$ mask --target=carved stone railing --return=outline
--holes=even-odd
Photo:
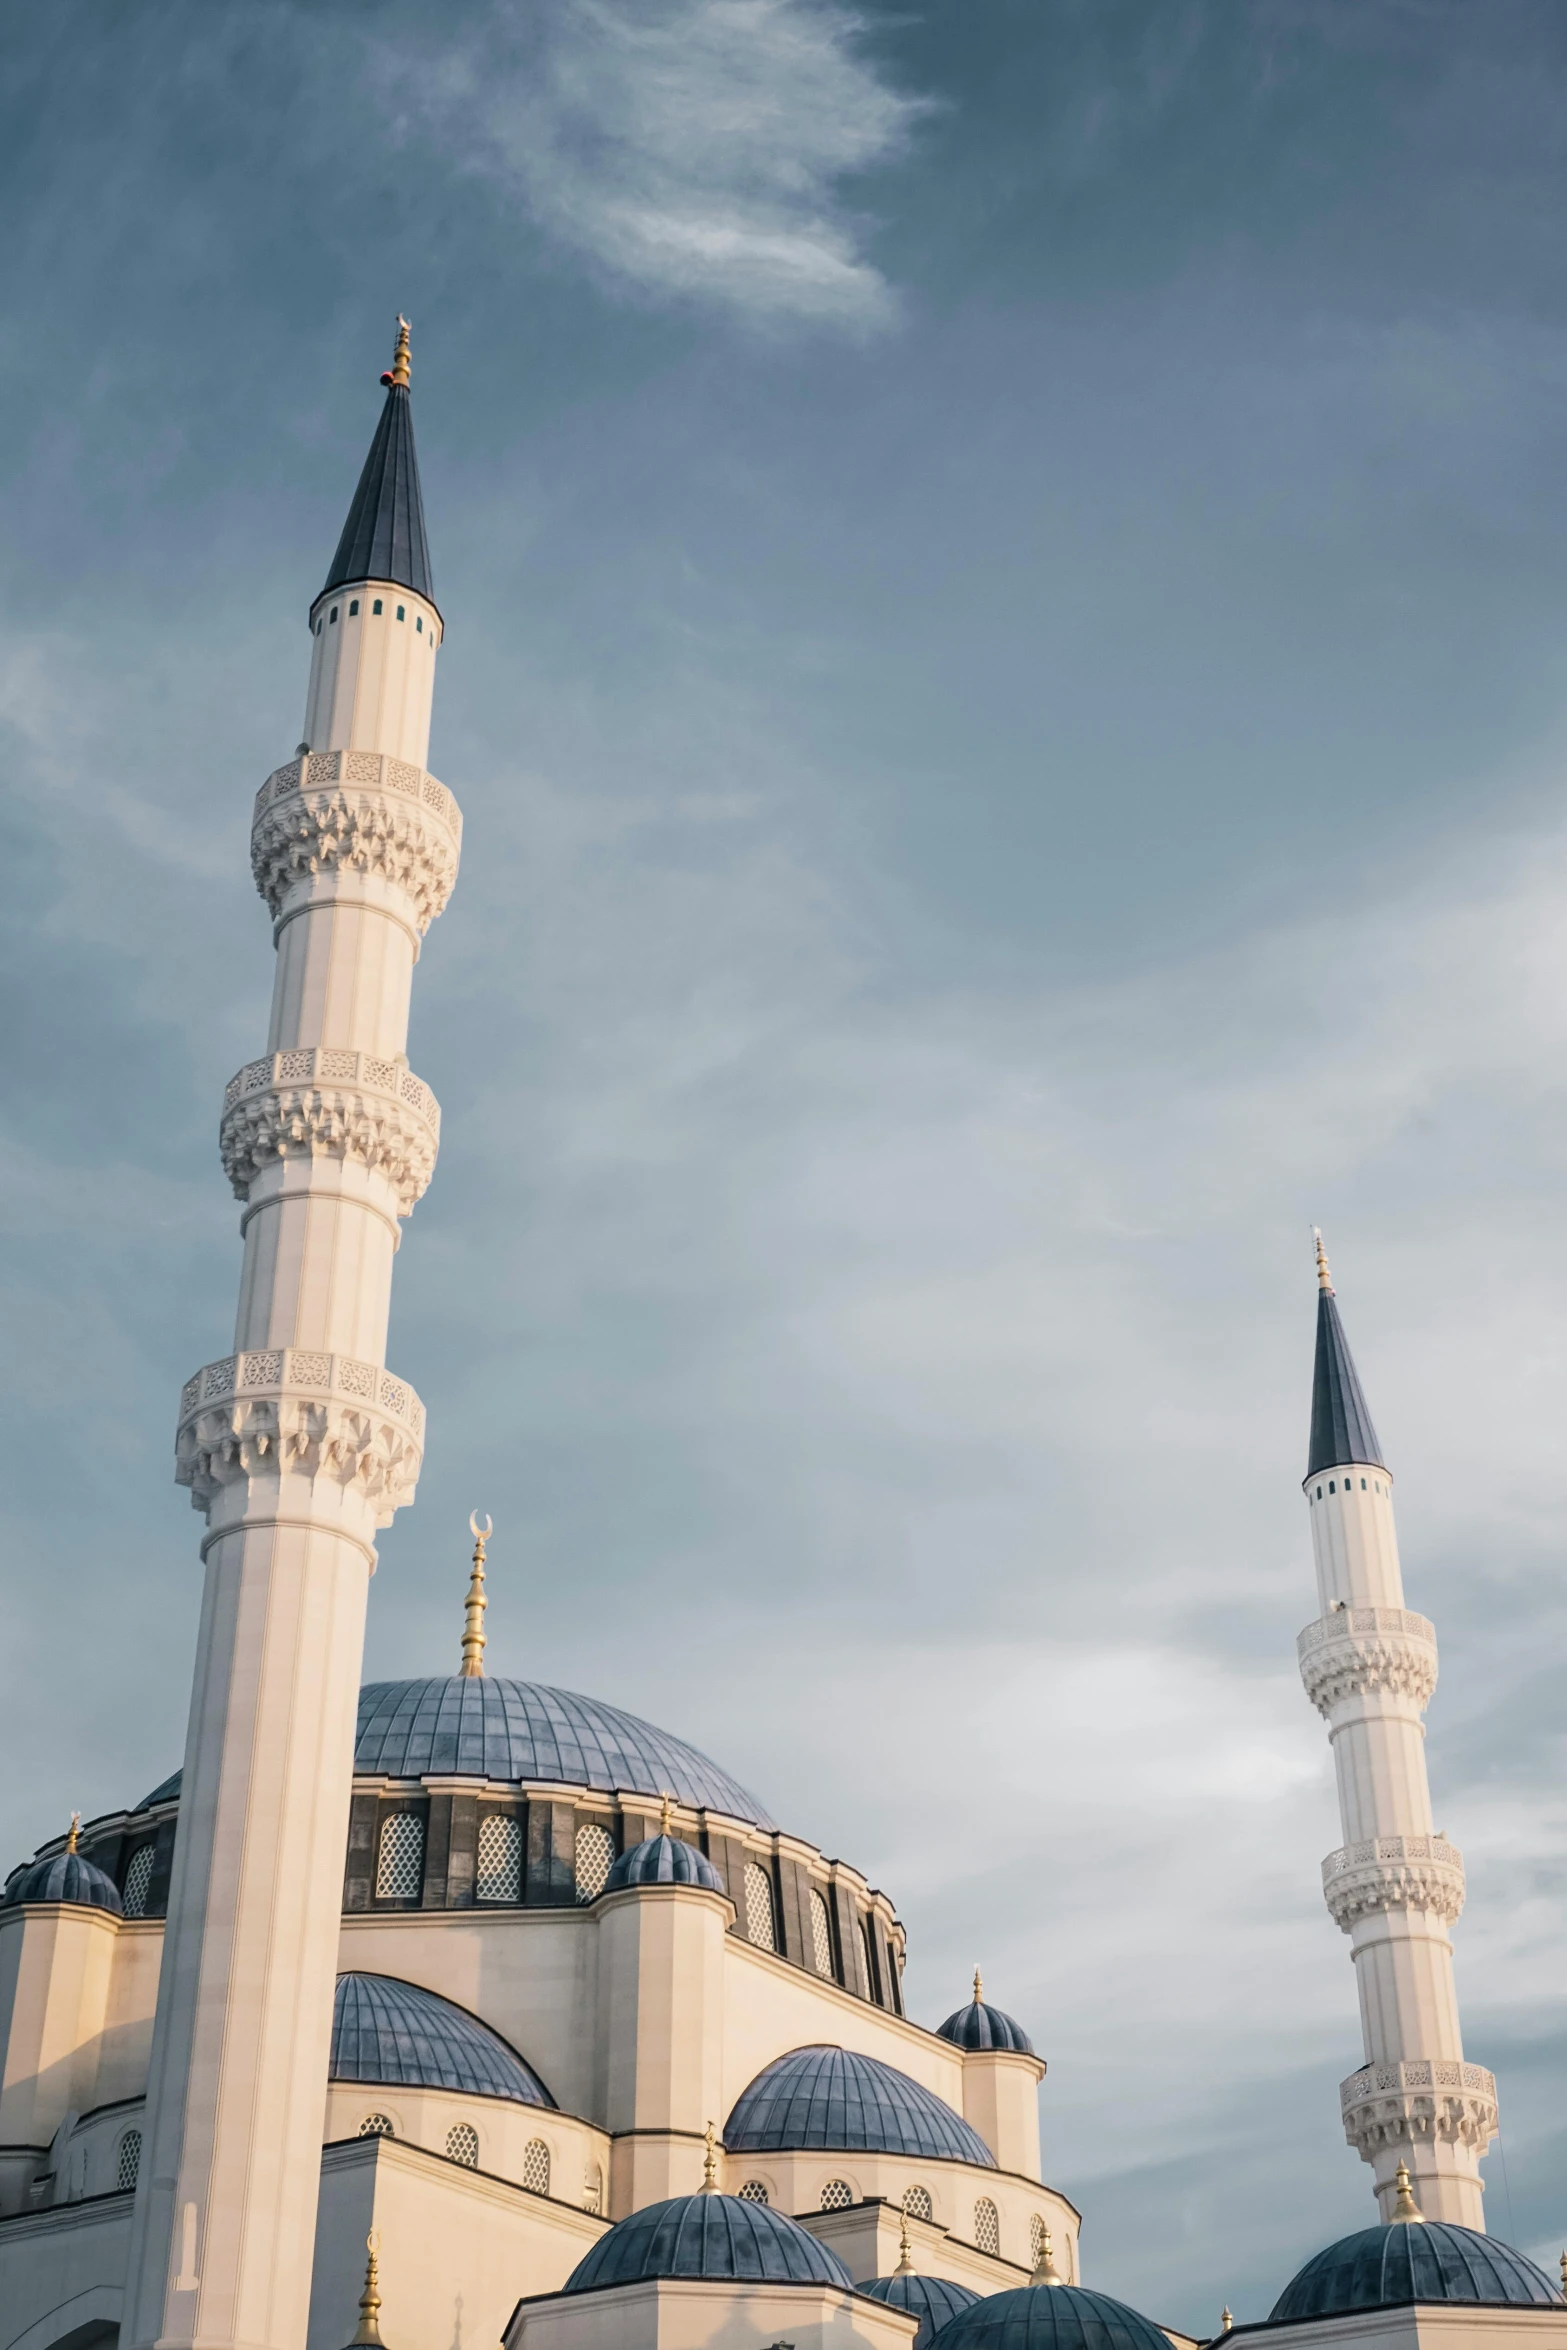
[[[1365,2066],[1340,2084],[1341,2108],[1347,2141],[1368,2160],[1377,2147],[1414,2139],[1465,2142],[1483,2152],[1497,2130],[1497,2103],[1494,2077],[1486,2068],[1457,2060],[1415,2060]]]
[[[343,1048],[296,1048],[247,1063],[226,1085],[219,1140],[220,1156],[236,1195],[243,1199],[261,1168],[289,1154],[353,1157],[386,1176],[396,1194],[399,1215],[408,1215],[430,1182],[439,1146],[440,1109],[432,1090],[401,1062]]]
[[[402,890],[412,901],[420,934],[442,910],[456,881],[462,834],[461,812],[449,789],[418,766],[373,752],[335,751],[295,759],[269,776],[256,795],[252,831],[252,868],[257,887],[277,918],[296,885],[329,872],[369,874]]]
[[[1461,1914],[1466,1892],[1461,1851],[1439,1836],[1390,1836],[1356,1843],[1331,1852],[1322,1862],[1323,1897],[1340,1930],[1348,1931],[1358,1917],[1396,1908],[1418,1908],[1439,1914],[1450,1924]]]
[[[1435,1627],[1422,1615],[1403,1609],[1340,1608],[1308,1624],[1297,1637],[1298,1666],[1308,1695],[1324,1717],[1348,1696],[1384,1691],[1410,1700],[1424,1708],[1438,1679]]]
[[[204,1366],[183,1386],[176,1442],[176,1481],[191,1488],[193,1506],[205,1510],[224,1486],[252,1478],[319,1477],[357,1488],[376,1506],[376,1525],[388,1525],[396,1509],[412,1498],[421,1464],[425,1411],[414,1389],[378,1365],[315,1350],[279,1349],[246,1351]]]

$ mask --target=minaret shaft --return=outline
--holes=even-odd
[[[1349,1937],[1361,2013],[1365,2067],[1342,2086],[1345,2134],[1373,2169],[1383,2218],[1394,2217],[1399,2163],[1407,2162],[1425,2216],[1484,2228],[1479,2161],[1495,2128],[1494,2083],[1487,2071],[1464,2061],[1449,1930],[1464,1901],[1461,1855],[1433,1830],[1423,1716],[1437,1676],[1433,1627],[1405,1606],[1390,1487],[1319,1253],[1321,1296],[1308,1503],[1321,1614],[1298,1642],[1304,1685],[1329,1726],[1344,1843],[1323,1864],[1325,1898],[1335,1921]]]
[[[278,771],[258,794],[252,848],[256,879],[273,912],[277,957],[267,1052],[230,1081],[219,1137],[224,1164],[242,1205],[243,1257],[233,1356],[197,1372],[183,1394],[176,1471],[207,1518],[204,1591],[122,2333],[130,2350],[304,2350],[367,1590],[376,1532],[412,1494],[422,1446],[423,1407],[383,1365],[398,1230],[434,1168],[439,1110],[405,1058],[411,979],[421,936],[455,879],[460,820],[448,792],[424,772],[439,616],[425,595],[375,576],[330,589],[313,608],[307,756]],[[408,547],[411,494],[421,578],[427,572],[402,357],[332,574],[350,547]],[[397,462],[390,491],[376,469]]]

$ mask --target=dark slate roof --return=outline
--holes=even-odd
[[[1310,1441],[1307,1478],[1336,1465],[1359,1463],[1386,1467],[1349,1348],[1333,1292],[1322,1288],[1319,1293]]]
[[[378,580],[403,585],[432,602],[434,598],[408,390],[405,385],[388,384],[382,413],[322,593],[351,582]]]
[[[370,1683],[361,1690],[355,1753],[355,1771],[401,1778],[456,1772],[516,1783],[549,1783],[658,1798],[666,1793],[685,1807],[714,1810],[769,1830],[776,1824],[757,1799],[700,1751],[632,1714],[596,1700],[544,1685],[486,1675]],[[178,1773],[145,1801],[149,1804],[179,1794]]]
[[[134,1808],[137,1813],[147,1811],[165,1802],[177,1799],[181,1790],[182,1771],[177,1770],[145,1796]]]
[[[553,2107],[554,2101],[532,2068],[498,2035],[464,2009],[419,1986],[378,1974],[354,1972],[339,1976],[335,1996],[329,2074],[331,2080],[391,2086],[446,2088],[538,2107]]]
[[[855,2290],[917,2316],[920,2326],[911,2350],[926,2350],[935,2332],[981,2298],[975,2291],[948,2280],[906,2272],[861,2283]]]
[[[1289,2322],[1379,2307],[1440,2302],[1525,2306],[1561,2306],[1561,2297],[1544,2272],[1522,2254],[1493,2237],[1452,2223],[1395,2223],[1362,2230],[1322,2250],[1299,2271],[1272,2310],[1270,2322]]]
[[[935,2338],[939,2350],[1169,2350],[1168,2338],[1151,2320],[1109,2296],[1082,2287],[1041,2285],[1021,2288],[983,2298],[951,2320]]]
[[[971,2126],[932,2091],[884,2062],[833,2046],[806,2046],[773,2061],[743,2092],[725,2124],[722,2141],[729,2151],[801,2150],[876,2151],[995,2167],[994,2157]]]
[[[711,1861],[688,1841],[662,1834],[644,1841],[619,1856],[611,1866],[604,1890],[608,1892],[643,1885],[690,1885],[721,1893],[725,1891],[723,1877]]]
[[[852,2278],[840,2258],[791,2218],[771,2208],[719,2193],[698,2193],[650,2205],[620,2221],[602,2236],[568,2279],[562,2291],[574,2293],[651,2278],[704,2278],[834,2286],[852,2292]]]
[[[111,1877],[79,1853],[64,1850],[22,1868],[8,1880],[0,1906],[19,1906],[24,1903],[64,1903],[122,1913],[122,1898]]]
[[[945,2019],[937,2028],[939,2035],[966,2049],[975,2050],[998,2049],[1034,2054],[1031,2041],[1018,2023],[1003,2011],[982,2001],[973,2001]]]

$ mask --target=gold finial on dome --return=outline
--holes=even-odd
[[[1396,2196],[1394,2209],[1391,2216],[1393,2224],[1398,2222],[1424,2224],[1424,2216],[1417,2204],[1412,2190],[1411,2175],[1405,2162],[1401,2160],[1396,2168],[1395,2177]]]
[[[486,1642],[483,1620],[487,1602],[484,1589],[486,1552],[487,1543],[493,1532],[493,1523],[487,1512],[481,1526],[477,1512],[472,1512],[469,1522],[475,1545],[472,1560],[472,1569],[465,1609],[465,1618],[461,1649],[460,1677],[483,1677],[482,1657]]]
[[[1314,1227],[1313,1234],[1319,1290],[1331,1296],[1334,1292],[1328,1261],[1321,1231]]]
[[[895,2274],[901,2275],[914,2273],[912,2258],[908,2210],[905,2208],[900,2209],[900,2235],[899,2250],[900,2256]]]
[[[1221,2333],[1226,2334],[1233,2329],[1234,2322],[1232,2312],[1226,2303],[1221,2312]]]
[[[66,1847],[66,1853],[75,1854],[78,1850],[78,1837],[81,1815],[79,1810],[74,1810],[71,1817]]]
[[[381,380],[389,386],[398,385],[407,388],[410,382],[409,322],[399,312],[397,321],[398,333],[392,368],[384,373]]]
[[[1038,2254],[1030,2283],[1036,2286],[1061,2286],[1066,2282],[1054,2265],[1051,2233],[1048,2227],[1041,2227]]]
[[[973,1998],[975,2005],[983,2002],[983,1989],[981,1969],[976,1965],[973,1978]]]
[[[707,2194],[718,2192],[718,2155],[716,2127],[710,2119],[706,2126],[702,2193]]]
[[[373,2229],[366,2238],[367,2259],[364,2288],[359,2303],[359,2323],[348,2350],[362,2350],[362,2346],[374,2346],[374,2350],[383,2350],[378,2321],[381,2299],[379,2292],[377,2256],[380,2239]]]
[[[672,1836],[672,1799],[666,1791],[662,1797],[662,1807],[659,1834],[666,1838]]]

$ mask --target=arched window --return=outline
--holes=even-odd
[[[522,1830],[520,1820],[513,1814],[495,1812],[486,1816],[480,1823],[477,1854],[476,1900],[480,1903],[518,1903],[521,1898],[522,1862]]]
[[[829,1913],[825,1899],[819,1890],[812,1888],[810,1896],[810,1916],[813,1954],[816,1971],[831,1980],[835,1973],[833,1962]]]
[[[138,1846],[131,1855],[122,1890],[122,1907],[125,1917],[138,1918],[146,1915],[154,1857],[154,1844],[149,1840]]]
[[[380,1900],[417,1901],[422,1890],[425,1827],[423,1817],[411,1810],[389,1813],[381,1824],[375,1897]]]
[[[605,1828],[596,1824],[585,1824],[577,1829],[574,1846],[575,1892],[578,1903],[590,1903],[603,1891],[614,1857],[614,1842]]]
[[[756,1947],[769,1951],[777,1951],[776,1927],[771,1880],[766,1870],[754,1861],[747,1861],[744,1869],[745,1921],[747,1939]]]
[[[770,2199],[768,2189],[762,2181],[752,2179],[743,2183],[738,2190],[738,2198],[756,2204],[767,2205]]]
[[[591,2214],[599,2214],[602,2208],[603,2190],[602,2168],[596,2163],[590,2163],[585,2166],[584,2177],[583,2208]]]
[[[929,2191],[920,2184],[907,2189],[902,2199],[902,2207],[907,2216],[926,2221],[933,2219],[933,2204]]]
[[[989,2197],[981,2197],[976,2203],[974,2213],[974,2241],[979,2251],[999,2258],[1000,2250],[999,2217],[997,2207]]]
[[[130,2129],[121,2138],[118,2149],[116,2179],[116,2191],[133,2191],[137,2185],[143,2140],[140,2130]]]
[[[867,1982],[867,1997],[881,2005],[882,1997],[877,1958],[876,1940],[869,1918],[861,1918],[861,1935]]]
[[[542,2140],[534,2139],[528,2142],[524,2152],[522,2184],[527,2191],[546,2196],[550,2194],[551,2176],[551,2159],[548,2147]]]
[[[886,1945],[886,1971],[891,2005],[895,2013],[902,2015],[901,1987],[897,1947],[890,1939]]]
[[[822,2188],[819,2207],[824,2211],[843,2209],[852,2205],[854,2198],[850,2186],[842,2180],[836,2179],[827,2182]]]
[[[1031,2266],[1037,2267],[1040,2259],[1047,2224],[1042,2215],[1037,2213],[1031,2218],[1030,2229]]]
[[[477,2130],[471,2124],[461,2123],[454,2126],[448,2131],[445,2144],[448,2158],[465,2166],[478,2168],[479,2140]]]
[[[383,2113],[373,2112],[366,2116],[359,2126],[357,2134],[361,2138],[375,2136],[395,2137],[395,2128],[391,2119]]]

